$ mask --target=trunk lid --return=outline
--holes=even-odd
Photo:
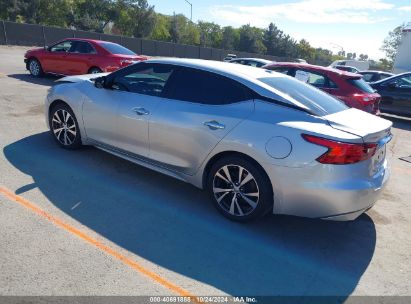
[[[330,126],[336,129],[343,131],[362,137],[365,143],[376,143],[391,136],[391,130],[392,122],[390,121],[354,108],[349,109],[322,117],[327,120]]]

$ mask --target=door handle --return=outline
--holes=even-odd
[[[138,108],[134,108],[132,111],[136,113],[138,115],[146,115],[150,114],[150,112],[144,108],[140,107],[136,107]]]
[[[225,125],[218,122],[218,121],[213,120],[211,121],[204,122],[204,125],[208,127],[210,128],[208,129],[214,130],[221,129],[225,129]]]

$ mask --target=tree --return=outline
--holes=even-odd
[[[274,23],[270,23],[267,29],[264,30],[263,42],[266,48],[266,53],[269,55],[278,55],[280,47],[280,42],[283,36],[283,32],[276,27]]]
[[[154,10],[154,6],[150,6],[146,0],[118,0],[116,3],[116,9],[118,13],[118,17],[115,23],[116,28],[118,28],[123,34],[136,37],[142,38],[150,36],[153,30],[156,20],[156,16]],[[113,1],[108,0],[109,2]]]
[[[227,26],[222,29],[222,37],[221,48],[227,50],[233,50],[238,48],[239,39],[240,35],[239,34],[239,30],[234,28],[230,26]]]
[[[244,25],[240,28],[239,47],[238,45],[239,51],[241,51],[264,54],[266,52],[266,48],[263,43],[263,30],[255,27],[251,27],[248,23],[248,25]]]
[[[204,47],[219,47],[221,46],[222,38],[222,33],[221,29],[219,25],[212,22],[199,21],[198,23],[198,27],[200,32],[200,45]]]
[[[309,43],[309,42],[304,39],[301,39],[297,46],[298,53],[298,57],[304,59],[308,62],[313,62],[313,61],[315,57],[315,50]]]
[[[118,18],[118,14],[114,2],[110,0],[76,0],[71,2],[70,0],[71,6],[67,15],[67,19],[68,25],[77,29],[89,31],[103,32],[108,23],[112,22]],[[47,0],[44,1],[48,2]]]
[[[359,56],[359,60],[364,60],[364,61],[368,59],[368,55],[364,54],[360,54]]]
[[[155,17],[155,21],[153,30],[151,34],[150,35],[150,39],[164,41],[169,41],[171,40],[171,36],[169,31],[170,25],[170,21],[168,17],[164,15],[156,13]]]
[[[384,40],[381,48],[380,49],[385,52],[387,61],[389,64],[391,68],[393,64],[397,53],[398,48],[401,42],[402,36],[402,32],[405,26],[403,23],[402,25],[398,26],[392,31],[390,31],[388,35]]]

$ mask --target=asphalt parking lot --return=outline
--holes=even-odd
[[[216,211],[203,192],[187,184],[130,163],[93,148],[69,151],[59,148],[47,132],[43,111],[43,105],[46,92],[56,78],[50,77],[39,79],[32,78],[25,69],[23,59],[25,48],[0,46],[0,295],[247,295],[251,296],[266,295],[411,295],[411,163],[399,159],[411,155],[411,119],[389,117],[394,123],[394,138],[388,147],[388,156],[391,161],[391,180],[375,207],[353,222],[332,222],[284,216],[270,216],[252,224],[239,224],[228,221]]]

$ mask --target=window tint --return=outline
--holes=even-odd
[[[161,96],[168,80],[173,71],[173,67],[162,65],[146,65],[142,66],[139,65],[137,70],[134,70],[126,74],[121,74],[113,79],[111,87],[114,90],[126,91],[141,94],[156,96]]]
[[[259,78],[258,80],[287,95],[291,98],[290,102],[297,105],[301,104],[303,105],[316,115],[321,116],[339,112],[348,108],[347,106],[339,100],[326,93],[316,89],[313,87],[295,79],[286,77],[267,77],[263,78]]]
[[[369,82],[371,82],[373,78],[374,74],[370,73],[364,73],[363,75],[362,73],[364,81]]]
[[[393,82],[392,80],[391,83],[395,83],[397,87],[410,89],[411,87],[411,75],[406,75],[408,76],[404,76],[396,78]]]
[[[187,68],[182,68],[172,81],[171,85],[174,89],[171,93],[171,98],[174,99],[198,103],[214,105],[233,103],[246,100],[251,98],[249,92],[245,87],[233,80],[213,73]]]
[[[72,41],[66,41],[59,43],[51,47],[50,50],[52,52],[68,52],[72,46]]]
[[[338,88],[337,85],[326,76],[322,74],[304,70],[296,70],[295,78],[302,81],[312,85],[318,88]]]
[[[95,54],[96,52],[95,50],[90,43],[81,41],[74,41],[71,48],[70,48],[69,52],[84,54]]]
[[[128,49],[122,46],[115,43],[107,42],[103,42],[99,44],[108,51],[113,54],[130,55],[136,55],[135,53]]]
[[[364,92],[367,93],[374,93],[374,89],[366,82],[361,78],[350,78],[352,79],[347,79],[347,82]]]

